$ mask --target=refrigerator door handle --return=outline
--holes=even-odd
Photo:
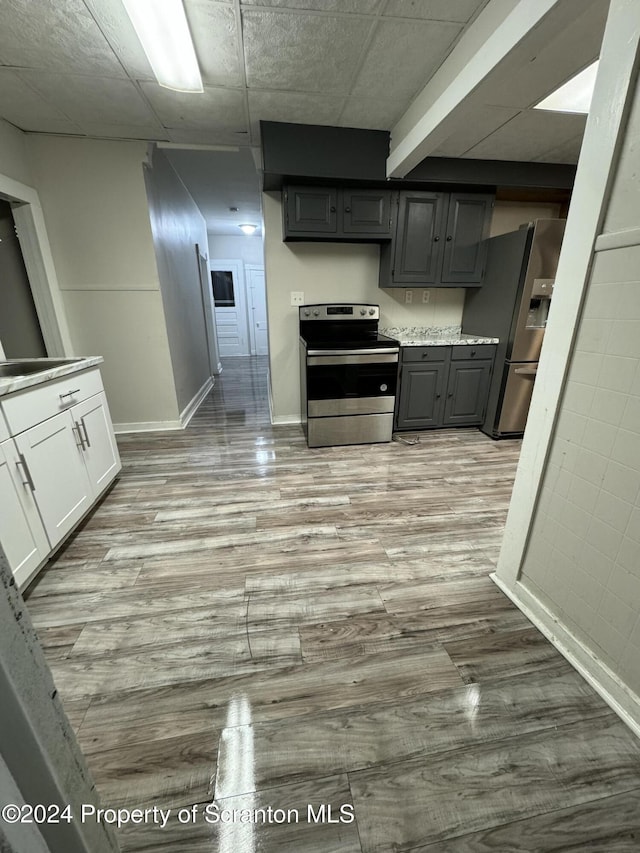
[[[528,367],[516,368],[513,372],[518,375],[531,376],[535,376],[537,373],[537,366],[532,367]]]

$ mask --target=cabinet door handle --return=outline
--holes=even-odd
[[[78,442],[77,446],[84,451],[85,449],[85,444],[83,436],[81,431],[80,424],[76,421],[74,421],[74,425],[71,429],[77,434]]]
[[[446,237],[446,241],[448,242],[452,241],[452,237],[453,236],[449,235]]]
[[[25,458],[23,454],[19,453],[19,462],[16,462],[16,466],[22,466],[26,480],[22,480],[23,485],[28,486],[32,492],[35,492],[36,488],[32,477]]]
[[[336,208],[335,206],[331,206],[330,208],[330,212],[332,213],[336,212]]]
[[[453,392],[449,392],[447,396],[450,398],[453,397]]]
[[[64,401],[64,398],[72,396],[80,392],[81,389],[74,389],[72,390],[59,395],[60,399]]]
[[[351,212],[351,208],[349,207],[345,207],[345,212],[349,213]]]
[[[437,398],[435,399],[439,399],[441,396],[441,394],[440,393],[436,393],[435,397]]]
[[[476,350],[472,350],[471,353],[471,357],[474,357],[476,354]]]
[[[81,423],[84,432],[84,436],[86,443],[87,447],[91,447],[91,444],[88,435],[88,433],[84,417],[81,417],[80,423]]]
[[[435,236],[434,238],[434,242],[439,242],[440,238],[440,236]]]

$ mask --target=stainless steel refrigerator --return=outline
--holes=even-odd
[[[498,337],[499,341],[482,431],[494,438],[521,436],[524,431],[537,370],[565,226],[565,219],[539,219],[513,232],[489,239],[484,284],[476,290],[467,290],[461,328],[467,334]]]

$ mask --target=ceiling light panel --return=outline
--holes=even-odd
[[[597,73],[599,61],[597,60],[565,83],[537,104],[534,109],[568,113],[588,114],[593,94]]]
[[[201,93],[203,89],[201,76],[182,0],[122,0],[160,86],[184,93]]]

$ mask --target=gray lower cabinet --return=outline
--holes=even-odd
[[[481,425],[484,418],[496,346],[483,344],[476,346],[452,346],[406,347],[401,350],[400,382],[396,413],[396,430],[415,430],[459,426]]]

